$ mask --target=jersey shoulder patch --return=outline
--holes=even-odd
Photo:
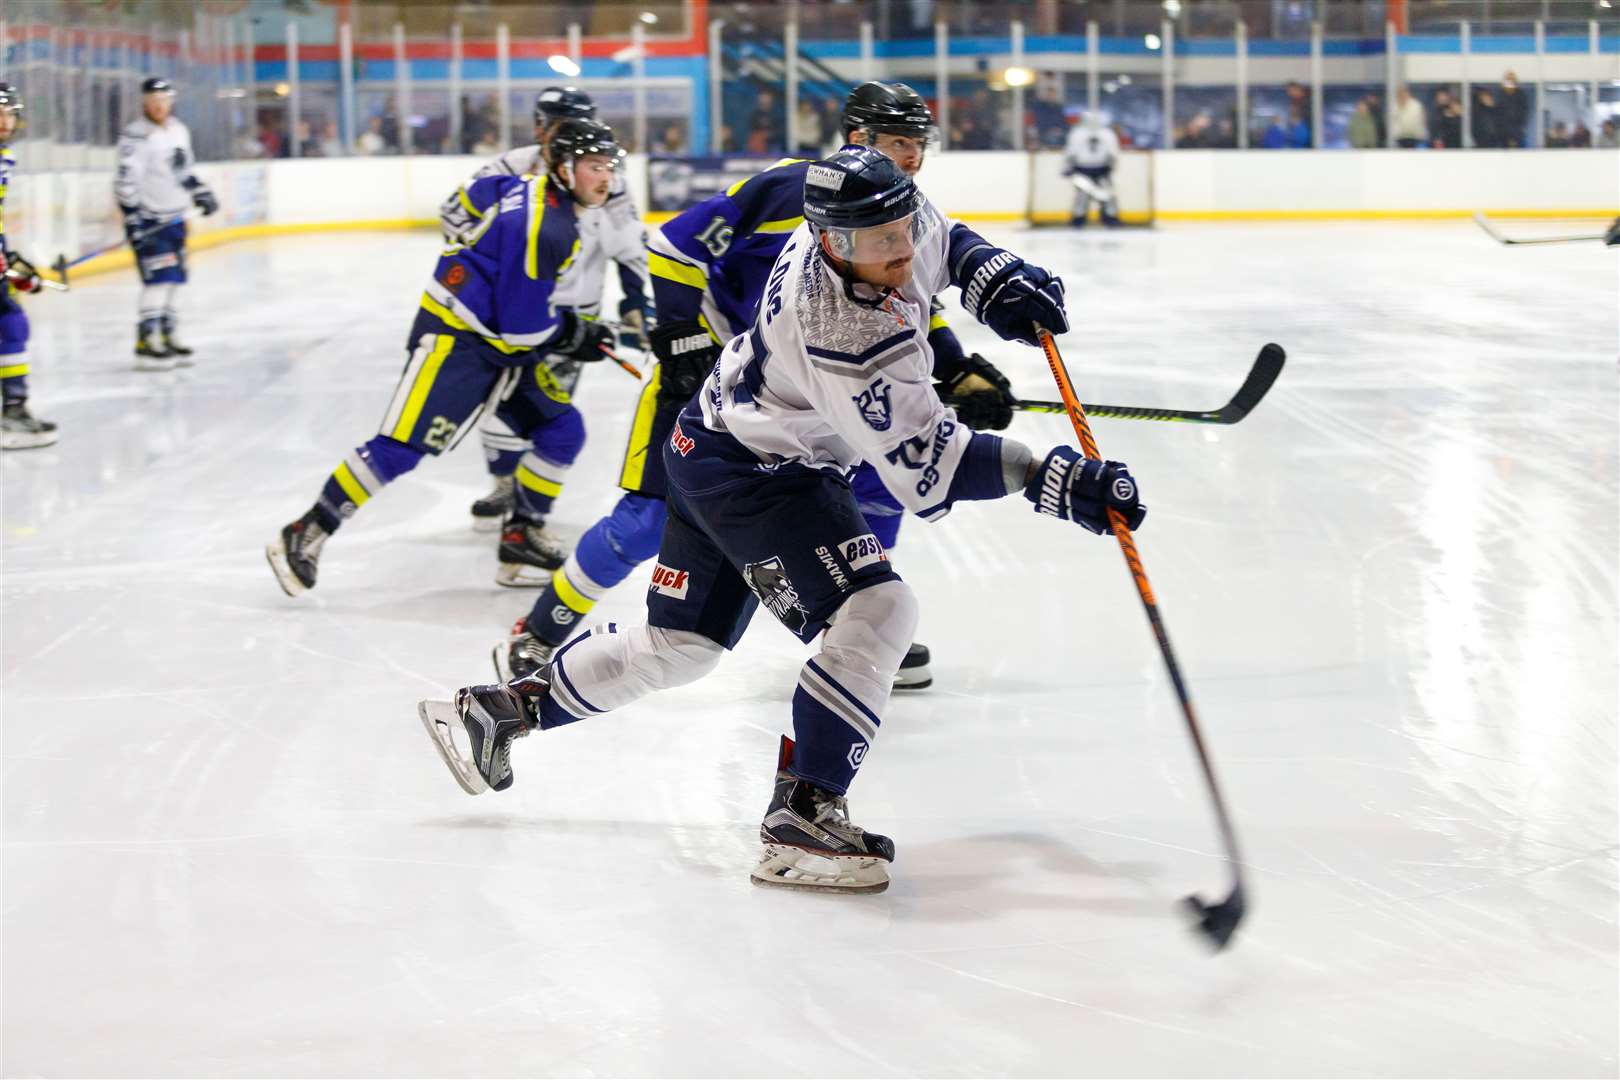
[[[916,328],[901,311],[855,303],[843,295],[842,283],[832,278],[820,264],[818,251],[813,242],[801,257],[800,284],[795,309],[808,360],[816,368],[859,380],[917,351]]]

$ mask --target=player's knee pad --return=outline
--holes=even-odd
[[[911,644],[919,616],[919,607],[915,595],[908,584],[896,578],[853,593],[842,605],[829,623],[823,642],[823,652],[836,660],[839,666],[854,671],[871,669],[886,680],[893,677]]]
[[[720,645],[699,633],[648,626],[644,630],[653,649],[637,654],[632,661],[632,666],[643,678],[656,683],[659,688],[668,688],[691,683],[711,673],[719,664],[726,650]]]
[[[386,436],[379,435],[374,437],[360,448],[360,454],[377,478],[387,484],[417,466],[425,455],[424,451]]]
[[[627,492],[619,501],[604,522],[604,539],[623,561],[632,565],[638,564],[657,555],[667,515],[667,506],[664,500]]]
[[[570,406],[565,411],[530,432],[530,437],[534,451],[545,460],[569,466],[576,459],[585,442],[586,434],[582,415],[577,408]]]

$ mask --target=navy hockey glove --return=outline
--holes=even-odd
[[[219,210],[220,205],[216,197],[207,186],[199,186],[190,192],[193,205],[202,211],[203,216],[210,216]]]
[[[962,282],[962,305],[976,318],[1005,339],[1038,346],[1035,332],[1036,324],[1058,335],[1070,327],[1064,307],[1064,287],[1060,279],[1004,250],[981,243],[964,255],[955,280]]]
[[[665,403],[686,402],[698,390],[718,360],[722,348],[699,322],[688,320],[660,324],[649,333],[653,353],[660,362],[660,376],[659,401]]]
[[[1107,512],[1108,507],[1121,511],[1129,528],[1134,531],[1140,527],[1148,509],[1139,502],[1139,488],[1123,463],[1085,459],[1071,447],[1059,446],[1050,451],[1024,489],[1025,497],[1033,503],[1036,512],[1070,520],[1099,535],[1112,534]]]
[[[148,214],[134,206],[119,206],[123,217],[123,227],[127,241],[138,255],[155,242],[157,233],[161,231],[162,219],[154,215]]]
[[[611,329],[597,320],[581,317],[571,310],[566,310],[562,313],[563,329],[544,351],[554,357],[559,356],[575,362],[592,362],[604,360],[613,354],[614,335]]]
[[[940,399],[952,407],[961,421],[974,430],[1003,430],[1009,426],[1016,401],[1011,392],[1009,381],[994,365],[976,353],[962,357],[955,375],[934,385]]]

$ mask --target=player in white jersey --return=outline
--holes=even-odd
[[[463,688],[450,703],[423,702],[419,713],[456,780],[470,793],[510,787],[512,738],[602,714],[656,690],[690,683],[713,670],[761,604],[807,644],[820,638],[820,651],[802,667],[792,701],[793,739],[783,736],[773,797],[760,829],[765,852],[751,877],[761,884],[871,892],[887,887],[893,842],[850,823],[844,798],[877,733],[894,678],[917,621],[917,602],[865,525],[846,478],[856,463],[868,459],[909,510],[931,521],[944,516],[957,501],[999,498],[1021,490],[1037,510],[1106,533],[1108,507],[1119,509],[1133,529],[1144,517],[1134,481],[1120,463],[1084,460],[1071,447],[1055,447],[1039,462],[1022,443],[966,428],[931,388],[930,297],[954,284],[962,288],[962,306],[1003,338],[1035,344],[1037,329],[1067,330],[1062,282],[938,213],[894,161],[866,146],[848,146],[806,172],[804,217],[774,265],[753,329],[730,340],[711,374],[681,415],[664,450],[670,513],[650,585],[646,625],[598,628],[562,647],[541,672],[507,684]]]
[[[1097,114],[1089,113],[1069,131],[1065,147],[1065,174],[1077,189],[1070,223],[1076,227],[1085,227],[1092,199],[1098,202],[1101,219],[1105,225],[1112,227],[1119,225],[1117,197],[1113,185],[1111,174],[1121,152],[1118,138],[1111,128],[1102,125]]]
[[[599,207],[579,210],[577,220],[580,246],[567,275],[559,284],[553,300],[588,318],[599,317],[608,259],[617,264],[623,297],[619,306],[622,345],[644,350],[651,319],[644,226],[623,175],[615,172],[608,201]],[[547,138],[566,119],[595,119],[596,108],[588,95],[573,87],[547,87],[536,97],[534,117],[535,144],[514,148],[487,162],[440,206],[440,223],[447,242],[460,242],[481,220],[465,197],[466,186],[489,175],[540,175]],[[480,423],[479,433],[495,488],[471,506],[475,528],[497,529],[512,506],[515,469],[521,456],[530,449],[528,440],[508,427],[501,418],[490,411]],[[577,362],[563,361],[552,367],[560,385],[572,394],[580,372]]]
[[[191,364],[192,351],[177,340],[176,291],[187,279],[185,260],[186,227],[181,215],[194,205],[207,217],[220,209],[215,195],[195,175],[190,133],[185,124],[173,115],[174,91],[168,80],[150,77],[142,83],[143,116],[127,125],[120,136],[114,194],[123,215],[125,231],[135,254],[142,281],[135,353],[138,370],[167,370]]]

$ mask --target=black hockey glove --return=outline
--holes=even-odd
[[[1010,383],[1002,373],[978,353],[963,356],[955,375],[934,385],[940,399],[952,407],[961,421],[974,430],[1003,430],[1009,426],[1016,401],[1010,390]]]
[[[220,205],[216,197],[207,186],[199,186],[190,192],[193,205],[202,211],[203,216],[209,216],[219,211]]]
[[[1124,463],[1086,459],[1071,447],[1059,446],[1050,451],[1024,489],[1025,497],[1033,503],[1036,512],[1070,520],[1099,535],[1112,535],[1107,509],[1111,507],[1123,513],[1127,525],[1133,532],[1140,527],[1148,509],[1139,502],[1139,489]]]
[[[660,363],[659,401],[665,403],[688,401],[703,383],[719,358],[722,348],[702,325],[694,320],[683,320],[658,325],[649,334],[652,350]]]
[[[1064,333],[1069,326],[1064,307],[1064,289],[1061,279],[1007,251],[981,243],[966,254],[954,278],[962,283],[962,305],[976,318],[1005,339],[1036,345],[1035,327],[1039,325],[1054,334]]]
[[[560,356],[575,362],[592,362],[604,360],[613,355],[614,336],[611,329],[598,321],[581,317],[572,311],[564,311],[564,330],[546,351],[553,356]]]
[[[137,207],[120,205],[120,209],[123,216],[123,226],[127,241],[138,255],[156,242],[156,234],[161,231],[162,218],[144,212]]]

